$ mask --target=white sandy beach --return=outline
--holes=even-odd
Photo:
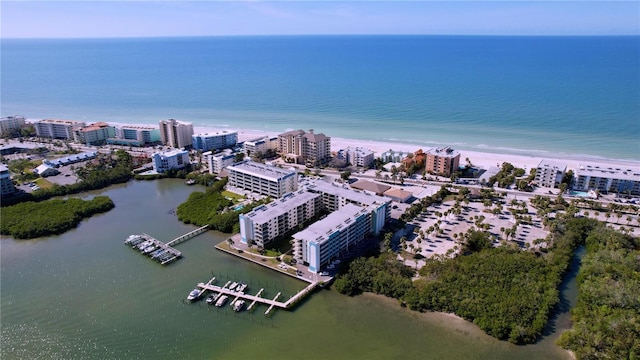
[[[476,166],[486,169],[497,166],[504,162],[509,162],[515,166],[528,170],[535,167],[544,159],[552,159],[566,164],[568,169],[577,169],[582,165],[588,164],[624,169],[640,170],[640,161],[634,161],[614,159],[596,158],[573,156],[564,156],[560,154],[556,156],[528,156],[506,153],[499,153],[475,151],[457,149],[461,154],[460,163],[465,165],[467,157]],[[395,151],[414,152],[421,148],[413,144],[409,144],[340,138],[332,136],[330,129],[315,129],[319,133],[323,133],[331,138],[332,151],[337,151],[349,146],[366,148],[375,152],[376,157],[382,153],[391,149]],[[211,127],[194,127],[194,134],[202,134],[226,131],[238,131],[238,142],[241,142],[261,138],[267,136],[276,136],[281,132],[270,132],[262,130],[246,129],[240,129],[229,127]],[[157,126],[157,124],[126,124],[137,126]],[[112,125],[125,125],[120,123],[108,122]],[[426,151],[430,147],[421,147]]]
[[[528,170],[537,166],[542,159],[553,159],[567,164],[568,169],[577,169],[582,164],[598,164],[616,168],[622,168],[640,170],[640,162],[612,159],[577,157],[566,158],[561,156],[553,157],[526,156],[513,154],[503,154],[484,152],[463,150],[459,150],[461,154],[460,164],[466,163],[465,159],[468,158],[475,165],[486,169],[493,166],[499,165],[503,162],[509,162],[518,167]],[[408,152],[416,152],[419,148],[411,144],[383,142],[338,138],[331,136],[330,130],[316,130],[331,137],[331,142],[332,152],[349,146],[366,148],[375,152],[377,156],[386,151],[390,150]],[[194,134],[205,133],[214,133],[220,131],[238,131],[238,141],[245,141],[267,136],[277,136],[279,132],[267,132],[258,130],[205,127],[194,127]],[[428,147],[421,148],[426,151]]]

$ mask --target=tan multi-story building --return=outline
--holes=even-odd
[[[34,127],[38,137],[42,137],[56,139],[74,140],[74,135],[75,131],[81,129],[86,126],[85,122],[79,121],[66,120],[44,119],[34,123]]]
[[[100,145],[106,143],[106,140],[115,136],[115,127],[111,126],[104,122],[98,122],[93,124],[74,131],[74,140],[79,143],[93,145]]]
[[[305,133],[303,130],[295,130],[283,133],[278,135],[278,149],[281,155],[285,160],[300,164],[304,164],[310,167],[326,164],[330,160],[331,154],[331,139],[322,133],[316,134],[312,129]]]
[[[7,134],[12,134],[20,131],[20,130],[25,124],[25,116],[16,115],[14,116],[9,116],[0,118],[0,134],[4,135]]]
[[[460,153],[450,147],[429,149],[426,153],[426,159],[425,170],[430,173],[448,177],[459,168]]]
[[[174,148],[182,148],[189,149],[192,145],[192,136],[194,135],[193,126],[191,123],[184,122],[173,119],[159,121],[160,133],[160,138],[163,145],[167,145]]]

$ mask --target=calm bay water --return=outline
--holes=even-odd
[[[174,118],[192,122],[197,126],[220,126],[277,131],[295,128],[314,129],[336,137],[413,143],[418,146],[453,145],[461,149],[574,156],[587,155],[598,157],[640,160],[640,45],[639,37],[501,37],[471,36],[286,36],[278,37],[228,37],[194,38],[30,40],[2,39],[1,65],[2,115],[22,114],[30,118],[53,118],[157,124],[159,119]]]
[[[553,344],[556,334],[546,337],[535,345],[519,347],[490,338],[469,323],[438,314],[421,314],[402,308],[393,300],[371,295],[350,298],[329,290],[319,290],[292,311],[277,311],[268,319],[263,314],[267,307],[259,306],[254,313],[235,313],[228,307],[221,309],[209,307],[203,302],[188,304],[184,299],[196,283],[208,280],[214,273],[222,284],[231,278],[248,281],[252,293],[263,287],[268,297],[280,291],[288,298],[306,284],[246,262],[213,249],[215,244],[225,239],[225,235],[210,231],[177,246],[183,252],[184,258],[165,268],[125,246],[122,241],[130,234],[144,232],[166,241],[195,228],[180,223],[171,211],[198,187],[187,187],[179,179],[149,182],[132,182],[96,192],[110,196],[117,206],[112,211],[83,221],[78,228],[59,236],[25,241],[2,238],[1,243],[1,338],[0,359],[108,359],[123,358],[186,359],[190,358],[241,359],[253,358],[268,359],[478,359],[564,359],[568,355]],[[568,316],[564,312],[557,321],[556,330],[566,329]],[[565,291],[570,299],[575,297],[575,287]]]

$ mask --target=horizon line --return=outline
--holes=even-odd
[[[126,36],[89,36],[67,37],[6,37],[0,36],[0,40],[96,40],[119,39],[145,39],[190,38],[227,38],[232,37],[239,38],[243,37],[247,38],[252,37],[404,37],[402,36],[411,37],[523,37],[596,37],[640,37],[640,33],[634,34],[457,34],[453,33],[431,34],[417,34],[408,33],[404,34],[228,34],[198,35],[170,35]]]

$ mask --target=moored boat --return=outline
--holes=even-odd
[[[195,288],[195,289],[191,291],[187,297],[188,302],[189,301],[193,301],[197,300],[200,295],[200,290],[199,288]]]
[[[222,295],[217,301],[215,304],[216,307],[220,307],[224,305],[226,302],[228,298],[228,296],[226,295]]]
[[[229,290],[234,290],[237,286],[238,284],[239,283],[234,281],[229,287]]]
[[[236,291],[240,292],[244,292],[246,289],[248,285],[246,283],[242,282],[241,282],[237,285],[236,290]]]
[[[235,302],[233,309],[234,311],[238,312],[242,310],[245,303],[245,301],[241,299]]]
[[[219,297],[220,295],[220,293],[213,293],[209,295],[206,300],[207,304],[211,305],[214,304]]]

